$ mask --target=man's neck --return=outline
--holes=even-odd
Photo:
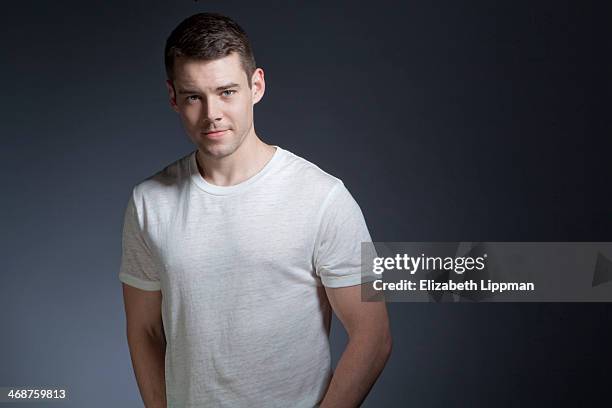
[[[228,156],[218,159],[212,159],[205,156],[198,150],[196,156],[200,175],[209,183],[219,186],[229,186],[238,184],[248,179],[258,173],[270,161],[276,150],[273,146],[267,144],[262,141],[254,134],[247,137],[238,149]]]

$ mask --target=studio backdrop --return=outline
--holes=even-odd
[[[441,275],[418,268],[413,275],[393,260],[409,252],[403,243],[451,243],[442,257],[488,257],[488,274],[473,279],[495,282],[529,266],[533,277],[545,270],[544,285],[561,275],[569,292],[539,293],[531,298],[465,296],[450,287],[437,294],[425,287],[420,301],[412,301],[406,292],[386,291],[393,341],[391,358],[363,404],[368,407],[469,407],[604,406],[609,405],[608,385],[612,356],[611,262],[606,250],[612,242],[610,132],[610,14],[601,3],[553,1],[265,2],[183,1],[61,1],[5,3],[1,14],[2,134],[2,283],[0,287],[0,388],[65,388],[69,397],[62,401],[36,401],[36,407],[142,407],[128,349],[119,269],[123,214],[133,185],[195,149],[168,103],[162,50],[168,34],[183,18],[201,11],[221,12],[237,21],[249,34],[257,63],[265,71],[265,97],[255,106],[255,124],[262,141],[299,154],[342,180],[359,204],[382,259],[378,266],[396,280],[466,281],[453,270]],[[584,262],[569,263],[558,257],[540,265],[542,251],[506,264],[491,260],[491,254],[513,254],[503,243],[592,243]],[[348,339],[340,323],[334,317],[330,337],[334,366]],[[413,251],[414,260],[438,255]],[[581,285],[584,293],[564,296]]]

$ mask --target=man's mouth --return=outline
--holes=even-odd
[[[221,130],[217,130],[203,132],[208,136],[220,136],[224,134],[228,129],[223,129]]]

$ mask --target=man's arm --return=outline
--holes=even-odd
[[[349,340],[345,349],[339,361],[320,408],[358,407],[362,403],[380,374],[387,361],[392,349],[392,343],[386,306],[385,302],[361,302],[361,285],[339,288],[325,288],[331,306],[347,332]]]
[[[127,336],[133,367],[142,398],[146,408],[166,408],[165,371],[165,354],[166,342],[161,315],[162,291],[145,291],[123,283],[123,293],[125,306],[127,329]]]

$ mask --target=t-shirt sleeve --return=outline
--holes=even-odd
[[[315,252],[314,257],[316,273],[320,278],[323,285],[332,288],[356,285],[376,279],[372,274],[365,274],[362,278],[361,267],[362,259],[361,242],[371,242],[371,238],[361,210],[359,206],[340,180],[331,190],[322,206],[322,214],[315,246]]]
[[[130,198],[124,214],[124,219],[122,237],[122,254],[120,267],[120,271],[118,276],[120,281],[131,286],[144,290],[151,291],[161,290],[160,273],[161,268],[158,260],[152,251],[144,235],[139,218],[134,199],[133,193]]]

